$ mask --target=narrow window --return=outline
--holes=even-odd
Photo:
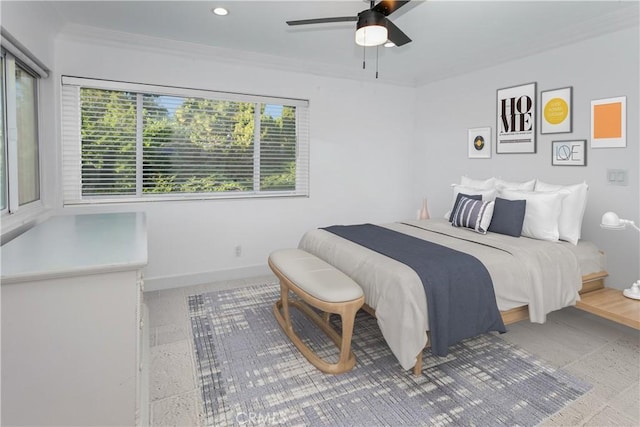
[[[37,83],[36,78],[16,64],[15,73],[16,110],[18,169],[18,193],[19,205],[23,205],[40,199],[38,139],[37,106]]]
[[[8,206],[7,195],[7,187],[8,183],[7,176],[6,137],[5,124],[6,123],[5,116],[5,83],[4,72],[5,62],[4,57],[0,57],[0,142],[1,144],[0,155],[0,210],[4,213]]]

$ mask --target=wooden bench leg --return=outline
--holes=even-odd
[[[339,304],[344,307],[344,311],[339,309],[334,312],[341,315],[343,325],[341,337],[330,325],[303,301],[288,299],[288,288],[284,285],[281,293],[282,298],[274,304],[274,314],[278,322],[285,333],[306,359],[324,373],[337,374],[347,372],[355,366],[356,359],[350,347],[355,319],[355,315],[362,304],[364,298]],[[315,323],[334,343],[340,351],[338,363],[328,363],[315,354],[299,337],[293,329],[288,310],[293,306]]]
[[[288,331],[293,331],[292,326],[290,318],[289,306],[288,289],[285,284],[280,283],[281,293],[281,298],[280,300],[282,304],[282,311],[284,318],[284,322],[285,326]]]
[[[349,358],[352,354],[351,349],[351,343],[356,314],[359,308],[353,305],[346,306],[343,313],[340,313],[342,326],[342,338],[340,346],[340,356],[338,364],[343,365],[347,365],[349,362]],[[355,365],[355,356],[353,361]]]

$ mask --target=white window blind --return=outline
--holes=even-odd
[[[224,197],[307,196],[309,191],[309,162],[308,101],[302,100],[268,97],[67,77],[62,78],[63,183],[65,204]]]

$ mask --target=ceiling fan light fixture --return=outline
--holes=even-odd
[[[358,16],[357,29],[355,35],[355,43],[361,46],[377,46],[385,43],[388,39],[388,31],[386,25],[386,17],[381,13],[371,10],[362,11]]]
[[[384,47],[390,48],[392,47],[396,47],[396,44],[395,43],[391,41],[387,41],[384,45]]]
[[[222,7],[216,7],[211,9],[212,13],[219,16],[224,16],[228,15],[228,10]]]

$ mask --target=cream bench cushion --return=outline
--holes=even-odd
[[[327,302],[342,302],[354,300],[363,296],[362,288],[348,276],[314,255],[300,249],[281,249],[273,252],[270,256],[271,262],[297,286],[314,297]]]

